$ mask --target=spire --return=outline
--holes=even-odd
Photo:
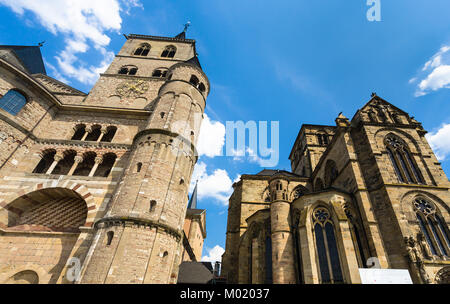
[[[197,196],[198,180],[196,184],[196,185],[192,194],[188,205],[188,209],[197,209]]]
[[[189,21],[184,25],[184,29],[183,32],[182,32],[176,36],[175,37],[175,38],[180,39],[186,39],[186,34],[187,30],[191,24],[191,22]]]

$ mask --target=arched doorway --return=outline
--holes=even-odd
[[[60,275],[77,242],[80,231],[80,227],[85,226],[88,213],[86,202],[76,191],[66,188],[48,188],[32,192],[17,198],[0,210],[0,221],[4,232],[0,239],[0,248],[7,251],[12,248],[16,248],[13,254],[4,255],[0,256],[0,268],[10,265],[19,268],[30,263],[45,270],[50,277],[49,283],[55,283]],[[17,284],[28,283],[35,284],[39,282],[39,276],[35,277],[32,270],[14,273],[6,282]]]

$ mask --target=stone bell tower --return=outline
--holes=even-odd
[[[209,90],[209,82],[200,65],[196,53],[194,40],[186,39],[185,31],[175,37],[162,37],[139,35],[127,35],[127,41],[106,72],[101,77],[86,100],[87,105],[101,103],[105,106],[139,109],[150,113],[146,122],[134,136],[133,147],[126,167],[103,218],[95,223],[96,233],[81,270],[80,283],[177,283],[178,267],[181,262],[183,250],[183,225],[186,215],[188,190],[192,173],[197,160],[196,144]]]

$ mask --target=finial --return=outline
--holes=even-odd
[[[38,47],[42,47],[45,43],[47,41],[43,41],[43,42],[38,43]]]
[[[188,28],[191,24],[191,23],[189,20],[184,26],[184,33],[186,33]]]
[[[373,97],[377,96],[377,93],[376,92],[372,92],[371,97]]]

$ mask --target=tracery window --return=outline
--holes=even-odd
[[[420,197],[415,199],[413,204],[417,219],[421,230],[429,247],[431,254],[436,255],[441,257],[445,256],[450,257],[450,234],[446,223],[432,202]]]
[[[424,178],[409,151],[406,144],[402,140],[396,136],[391,134],[386,137],[385,142],[387,153],[392,163],[398,179],[399,183],[425,184]]]
[[[341,268],[339,253],[336,240],[334,228],[331,218],[330,212],[325,207],[317,207],[313,213],[313,222],[315,241],[319,264],[319,270],[321,279],[321,283],[343,283],[343,276]]]
[[[11,114],[15,116],[19,113],[21,109],[25,106],[27,102],[27,98],[21,93],[16,90],[9,90],[4,96],[0,98],[0,108]]]
[[[161,57],[168,58],[173,58],[175,56],[176,52],[176,47],[174,46],[167,46],[164,50],[161,55]]]
[[[134,55],[137,56],[147,56],[151,48],[149,44],[145,43],[143,44],[142,44],[135,50]]]

